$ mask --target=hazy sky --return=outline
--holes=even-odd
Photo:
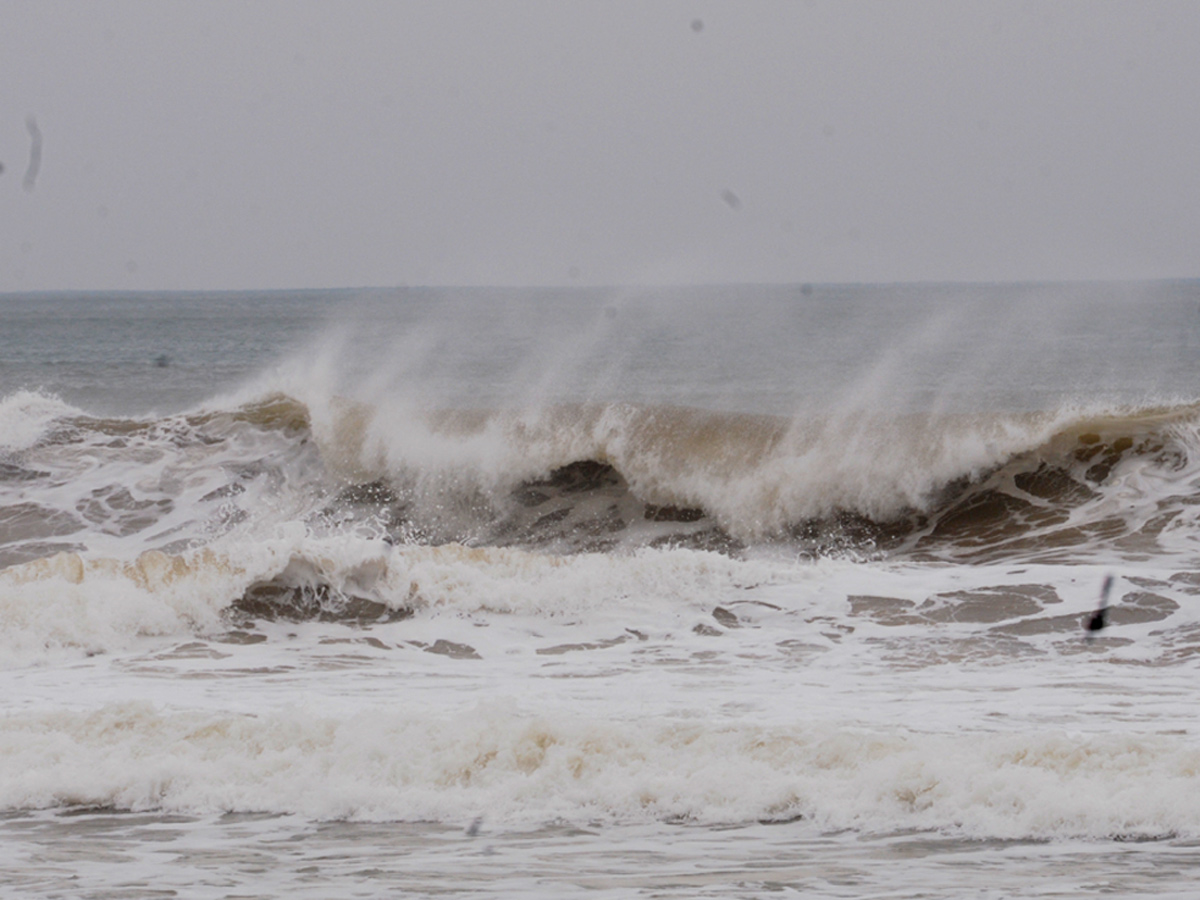
[[[757,281],[1001,280],[1190,277],[1200,276],[1200,2],[979,2],[724,2],[505,0],[486,2],[65,2],[0,0],[0,290],[255,288],[420,284],[582,284]],[[40,142],[40,166],[31,172],[31,150]]]

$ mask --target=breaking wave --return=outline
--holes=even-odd
[[[896,416],[860,413],[793,418],[632,404],[568,405],[526,410],[427,410],[335,400],[311,406],[287,395],[271,394],[247,403],[166,418],[100,419],[56,407],[44,398],[24,397],[24,414],[8,433],[22,436],[0,461],[0,481],[21,485],[24,500],[0,511],[0,564],[98,547],[97,534],[142,540],[136,548],[179,552],[235,530],[248,533],[296,520],[323,534],[350,532],[399,544],[510,546],[553,552],[606,552],[643,546],[679,546],[733,553],[761,543],[792,542],[808,554],[891,552],[990,558],[1046,551],[1081,552],[1100,546],[1137,553],[1191,523],[1200,437],[1200,413],[1194,405],[1150,409]]]

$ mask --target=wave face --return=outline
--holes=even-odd
[[[1190,405],[1159,409],[1010,414],[808,417],[798,420],[686,409],[622,405],[490,415],[434,415],[417,424],[359,409],[334,426],[327,448],[336,465],[372,479],[347,491],[348,506],[380,504],[397,537],[604,551],[626,542],[742,548],[763,542],[795,542],[808,552],[925,552],[980,558],[1036,558],[1041,549],[1080,553],[1154,549],[1167,524],[1182,525],[1194,503],[1197,409]]]
[[[204,298],[109,298],[104,314],[37,338],[36,297],[1,305],[0,446],[0,678],[8,704],[0,737],[0,810],[95,807],[193,815],[230,812],[463,825],[484,814],[497,827],[786,823],[814,839],[847,828],[864,835],[938,832],[973,839],[1195,839],[1195,678],[1199,657],[1200,372],[1195,371],[1195,285],[1086,287],[717,288],[688,292],[413,292],[220,299],[223,317],[203,318]],[[114,357],[123,316],[143,322],[126,360]],[[1111,575],[1104,629],[1084,631]],[[54,299],[56,314],[86,300]]]
[[[351,533],[401,544],[508,546],[559,553],[602,552],[646,546],[686,546],[734,553],[762,545],[791,545],[810,555],[853,553],[1023,560],[1167,551],[1192,519],[1200,411],[1194,405],[1124,410],[969,414],[865,414],[799,418],[627,404],[575,405],[513,411],[396,409],[333,398],[315,411],[293,396],[271,394],[222,409],[157,418],[95,418],[38,395],[15,395],[6,401],[16,451],[0,471],[0,478],[27,498],[6,508],[0,559],[8,563],[108,545],[176,552],[230,534],[295,520],[323,534]]]

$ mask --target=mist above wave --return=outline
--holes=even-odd
[[[809,413],[1026,411],[1057,408],[1067,401],[1141,406],[1195,395],[1199,386],[1190,361],[1198,340],[1193,323],[1197,292],[1194,284],[1002,285],[699,286],[628,289],[410,289],[364,293],[337,304],[326,331],[300,353],[292,382],[273,387],[309,401],[302,384],[374,405],[385,399],[452,408],[529,408],[564,403],[678,405],[721,411],[796,416]]]

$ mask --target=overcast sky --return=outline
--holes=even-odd
[[[67,2],[0,0],[0,289],[223,289],[425,284],[543,284],[1171,278],[1200,276],[1200,2],[845,2],[603,2],[508,0],[485,2]]]

